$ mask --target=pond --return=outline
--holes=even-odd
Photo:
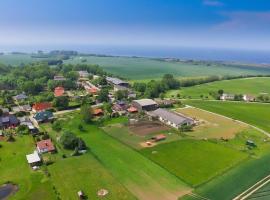
[[[13,184],[5,184],[1,186],[0,187],[0,200],[6,200],[7,198],[8,197],[13,194],[17,192],[18,190],[18,186]]]

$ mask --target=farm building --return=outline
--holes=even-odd
[[[128,107],[128,105],[123,101],[118,101],[112,106],[112,110],[115,112],[118,112],[120,115],[125,114]]]
[[[15,115],[7,114],[9,115],[1,116],[0,119],[0,128],[6,128],[15,127],[19,125],[19,121]]]
[[[158,108],[158,105],[154,100],[150,99],[142,99],[138,100],[133,100],[132,102],[132,106],[136,108],[140,111],[150,111],[154,110]]]
[[[61,75],[56,75],[58,76],[54,76],[54,81],[65,81],[67,79],[65,77]]]
[[[41,163],[41,159],[37,151],[33,151],[35,152],[32,154],[26,155],[26,158],[28,163],[31,167],[39,165]]]
[[[53,113],[49,111],[40,111],[42,112],[37,112],[34,116],[33,118],[35,119],[37,123],[43,123],[41,122],[51,121],[53,118]]]
[[[129,87],[129,83],[120,79],[112,77],[106,77],[106,79],[109,84],[116,85],[124,87]]]
[[[256,98],[254,96],[245,94],[244,96],[243,94],[243,100],[249,102],[255,101]]]
[[[148,113],[151,117],[156,117],[162,122],[166,124],[175,128],[178,128],[182,126],[183,125],[192,125],[195,123],[193,119],[190,118],[183,115],[177,114],[174,112],[170,111],[166,109],[164,109],[160,108],[156,110]]]
[[[32,111],[34,112],[38,112],[48,110],[52,108],[52,104],[48,102],[43,102],[39,103],[35,103],[32,107]]]
[[[51,140],[52,139],[48,139],[46,140],[42,140],[38,142],[37,143],[37,151],[40,153],[54,152],[56,150]]]
[[[88,78],[90,74],[86,71],[78,71],[79,77],[82,78]]]
[[[227,94],[226,93],[222,94],[222,96],[220,98],[220,100],[234,100],[235,96],[234,94]]]
[[[54,96],[57,97],[63,96],[65,92],[65,89],[62,87],[56,87],[54,90]]]
[[[32,109],[30,105],[22,105],[18,106],[12,107],[12,111],[15,113],[20,112],[30,112]]]

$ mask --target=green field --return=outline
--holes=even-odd
[[[241,161],[247,158],[247,154],[225,147],[224,146],[205,141],[191,140],[180,140],[182,141],[171,142],[173,143],[162,144],[152,148],[147,148],[141,151],[145,156],[156,162],[182,179],[188,183],[193,186],[199,185],[223,172],[227,169],[232,167]]]
[[[25,54],[21,55],[17,54],[18,55],[7,54],[9,55],[0,55],[0,63],[6,64],[9,65],[19,65],[23,63],[26,64],[34,62],[40,61],[43,59],[36,58],[32,58],[31,55]]]
[[[34,172],[29,166],[26,159],[26,155],[32,153],[35,147],[33,140],[30,136],[25,136],[21,137],[16,137],[16,141],[9,143],[5,141],[0,142],[2,146],[0,149],[0,186],[8,181],[18,185],[19,189],[17,193],[9,199],[26,199],[33,200],[37,199],[44,200],[50,200],[56,198],[53,188],[51,180],[41,171]]]
[[[207,110],[236,119],[250,124],[258,127],[266,131],[270,131],[270,120],[269,116],[270,110],[270,104],[255,103],[233,102],[212,101],[188,100],[185,103],[193,106]]]
[[[81,122],[80,118],[76,113],[71,121],[69,117],[69,123],[64,123],[63,131],[66,130],[72,131],[84,139],[90,149],[91,153],[108,171],[117,181],[131,192],[135,196],[139,199],[146,200],[150,199],[163,200],[174,200],[190,191],[190,188],[176,177],[167,171],[146,158],[136,151],[135,151],[114,139],[108,135],[101,129],[94,125],[88,125]],[[69,187],[72,192],[79,188],[74,184],[73,179],[67,176],[67,178],[57,183],[57,189],[64,192],[66,187]],[[49,168],[51,173],[57,175],[63,163],[55,163]],[[85,176],[83,173],[75,176],[78,182],[83,188],[87,187],[87,183],[83,180]],[[78,124],[83,124],[85,131],[81,133],[78,129]],[[68,170],[75,170],[76,171],[70,173],[76,173],[77,168],[73,168],[65,167],[67,171],[61,173],[68,173]],[[90,168],[82,167],[82,171],[86,171]],[[88,159],[86,158],[80,157],[77,159]],[[96,182],[95,178],[92,182]],[[89,194],[89,190],[85,191]],[[77,163],[73,163],[74,166]],[[60,184],[64,182],[64,185]],[[88,154],[84,156],[89,156]],[[86,161],[84,162],[88,165]]]
[[[90,56],[82,58],[86,58],[88,63],[97,64],[104,68],[108,72],[133,80],[152,79],[161,78],[164,74],[169,73],[173,74],[177,77],[184,77],[220,75],[240,75],[247,74],[252,75],[265,74],[269,74],[270,70],[265,68],[251,67],[236,67],[224,66],[216,64],[212,64],[209,66],[206,64],[197,64],[178,62],[161,61],[156,59],[141,58],[121,57],[105,57]],[[80,57],[73,57],[75,58],[65,61],[67,63],[81,63]]]
[[[221,89],[223,89],[225,93],[240,94],[247,94],[257,96],[261,94],[270,94],[270,78],[266,77],[260,77],[256,78],[251,78],[237,79],[231,80],[217,81],[215,82],[198,85],[197,86],[181,88],[181,90],[172,90],[167,93],[167,96],[170,97],[173,95],[175,96],[179,93],[181,97],[202,98],[199,96],[203,95],[204,97],[208,96],[208,98],[213,98],[208,94],[211,92],[216,92]]]
[[[270,185],[269,183],[265,185],[250,196],[246,199],[261,200],[269,200],[270,196]]]

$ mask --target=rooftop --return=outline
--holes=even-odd
[[[32,154],[26,155],[27,160],[29,164],[34,163],[42,161],[41,160],[37,152],[38,151],[34,151],[34,153]]]
[[[110,77],[106,77],[106,80],[109,82],[113,83],[114,85],[127,84],[129,84],[127,82],[122,80],[118,78]]]
[[[134,102],[135,102],[141,105],[141,106],[156,105],[158,104],[153,100],[151,99],[141,99],[139,100],[134,100]]]
[[[47,149],[47,151],[51,152],[49,151],[54,151],[55,149],[55,148],[51,140],[52,139],[46,139],[48,140],[44,140],[37,142],[37,146],[40,150]]]

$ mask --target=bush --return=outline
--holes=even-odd
[[[82,150],[86,149],[86,145],[84,141],[80,138],[76,137],[73,133],[69,132],[66,132],[61,136],[60,141],[62,145],[63,145],[65,149],[75,150],[77,148],[78,150]]]
[[[54,123],[53,121],[52,129],[59,132],[60,131],[62,130],[61,122],[59,121],[55,121]]]

